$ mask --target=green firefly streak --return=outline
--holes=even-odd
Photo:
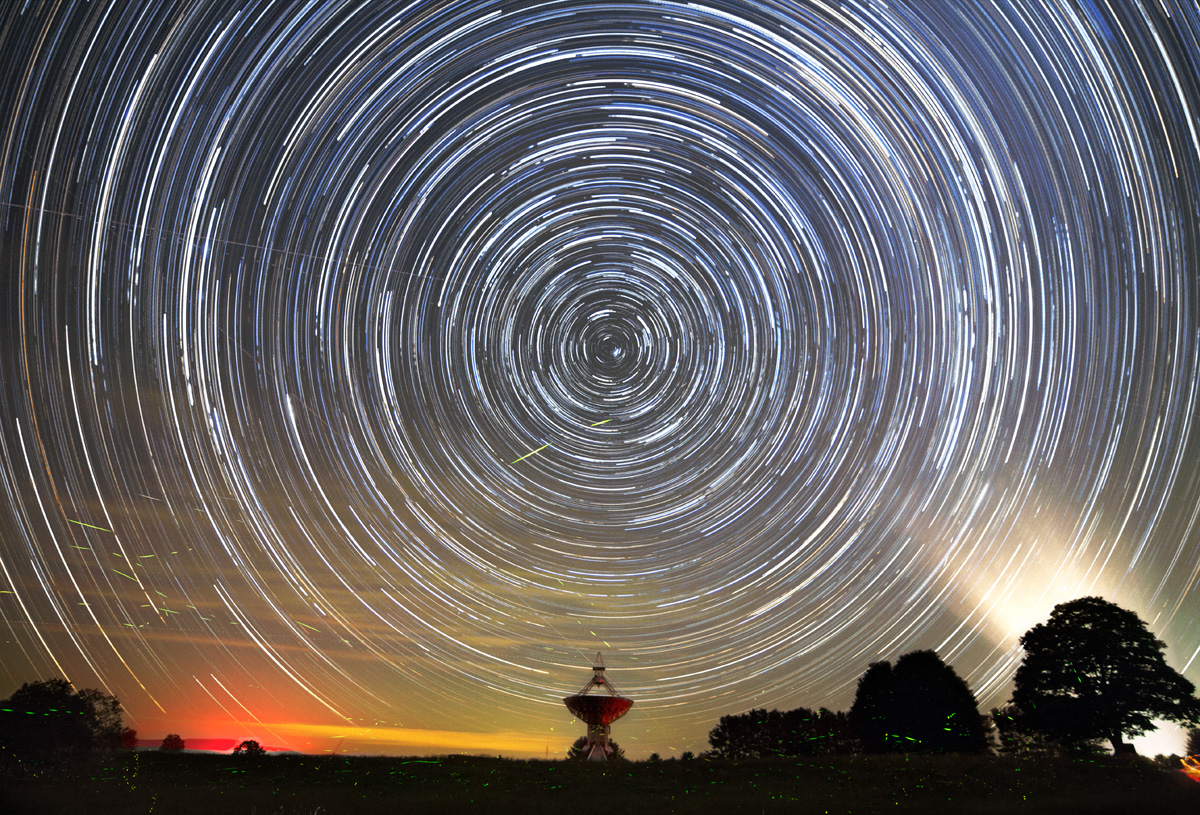
[[[552,446],[548,443],[534,450],[511,462],[513,464],[519,463],[521,461],[537,453],[546,448]]]
[[[511,464],[515,464],[551,446],[552,445],[548,443],[530,452],[511,462]],[[602,425],[612,420],[610,419],[606,419],[590,424],[591,427]]]
[[[80,521],[72,519],[66,519],[68,522],[77,524],[82,526],[91,528],[111,533],[113,532],[113,530],[101,527]]]

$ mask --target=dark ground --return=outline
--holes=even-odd
[[[167,815],[292,815],[509,812],[524,815],[575,813],[582,815],[665,815],[669,813],[950,813],[1053,813],[1057,815],[1200,814],[1200,784],[1140,759],[1017,759],[977,756],[856,756],[751,762],[679,761],[595,764],[465,757],[417,758],[284,755],[261,758],[184,753],[145,752],[98,756],[60,764],[11,763],[0,769],[0,812],[21,815],[160,813]]]

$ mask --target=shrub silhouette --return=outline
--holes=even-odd
[[[177,734],[168,734],[163,740],[160,749],[170,751],[179,751],[185,749],[185,741]]]

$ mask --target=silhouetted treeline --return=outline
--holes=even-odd
[[[811,756],[828,754],[908,752],[918,753],[983,752],[988,746],[985,723],[978,713],[976,700],[965,682],[932,651],[915,651],[899,658],[894,667],[887,661],[872,664],[859,680],[857,696],[849,713],[801,708],[785,711],[758,709],[737,715],[724,716],[709,734],[712,757],[734,759]]]
[[[733,759],[810,756],[814,755],[855,753],[861,750],[860,742],[853,733],[846,713],[800,708],[787,711],[756,709],[743,714],[724,716],[708,735],[714,757]]]
[[[1099,597],[1086,597],[1056,605],[1047,622],[1033,627],[1019,641],[1026,654],[1014,678],[1013,700],[991,712],[1001,752],[1013,754],[1095,751],[1107,740],[1117,755],[1135,752],[1125,738],[1153,730],[1156,717],[1195,727],[1200,721],[1200,706],[1193,684],[1165,663],[1165,644],[1152,635],[1137,615]],[[884,661],[872,663],[858,680],[856,696],[849,714],[802,708],[784,712],[760,709],[723,717],[709,735],[713,757],[736,759],[797,756],[853,752],[880,753],[981,753],[991,748],[990,725],[978,712],[977,702],[966,682],[931,649],[904,653],[894,664]],[[1200,736],[1194,731],[1186,750],[1200,752]]]

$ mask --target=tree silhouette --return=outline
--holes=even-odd
[[[1185,744],[1185,755],[1200,755],[1200,728],[1192,728],[1187,732],[1187,736]]]
[[[120,701],[114,697],[92,688],[76,692],[68,680],[56,678],[43,681],[23,684],[9,699],[0,701],[0,747],[16,754],[78,752],[119,747],[122,726]]]
[[[96,746],[106,749],[115,749],[121,746],[123,723],[121,703],[116,697],[95,689],[83,689],[78,692],[79,697],[90,711],[87,717],[89,726],[96,741]]]
[[[586,749],[588,742],[587,737],[578,737],[568,749],[567,758],[571,760],[584,760],[588,757]]]
[[[137,731],[130,727],[125,727],[121,733],[121,748],[132,749],[137,747],[139,742]]]
[[[999,742],[999,753],[1011,755],[1026,755],[1034,753],[1051,752],[1055,751],[1057,746],[1041,737],[1041,734],[1030,732],[1024,714],[1016,705],[1010,703],[998,708],[993,708],[991,712],[992,721],[996,729]]]
[[[1056,754],[1063,752],[1082,753],[1102,752],[1097,739],[1085,740],[1058,740],[1050,738],[1045,734],[1031,728],[1029,720],[1023,711],[1014,704],[1010,703],[991,711],[992,720],[996,728],[999,741],[999,750],[1002,754],[1019,755]]]
[[[850,727],[847,714],[822,709],[817,712],[804,707],[788,711],[756,709],[743,714],[723,716],[707,736],[714,756],[726,759],[740,759],[799,756],[858,752],[859,746]]]
[[[899,702],[895,699],[893,670],[889,661],[872,662],[858,681],[856,696],[849,713],[851,722],[866,751],[872,753],[900,751],[900,745],[894,741],[893,732],[897,729],[891,726],[891,717]]]
[[[776,734],[771,732],[778,729],[778,720],[781,714],[776,710],[754,709],[743,714],[722,716],[717,725],[709,732],[708,739],[715,755],[720,758],[737,760],[762,757],[769,754],[779,754],[771,749]]]
[[[1153,719],[1158,718],[1191,725],[1200,721],[1200,705],[1194,697],[1194,685],[1166,664],[1163,654],[1166,645],[1155,637],[1136,614],[1098,597],[1085,597],[1057,605],[1046,622],[1033,627],[1019,640],[1026,654],[1014,677],[1013,703],[1023,711],[1029,729],[1064,744],[1109,739],[1116,754],[1136,752],[1123,737],[1139,735],[1154,729]]]
[[[567,756],[569,760],[587,760],[588,752],[587,747],[588,741],[586,736],[582,736],[575,740],[568,750]],[[625,753],[618,743],[610,739],[608,743],[609,751],[608,756],[608,760],[620,760],[625,758]]]
[[[169,734],[163,739],[160,750],[177,751],[185,749],[185,741],[177,734]]]
[[[871,664],[859,681],[855,700],[849,714],[850,722],[868,752],[917,752],[922,753],[981,752],[987,749],[986,735],[975,698],[964,680],[932,650],[921,650],[902,655],[894,667],[886,661]]]
[[[245,740],[232,750],[232,755],[265,756],[267,751],[255,740]]]

